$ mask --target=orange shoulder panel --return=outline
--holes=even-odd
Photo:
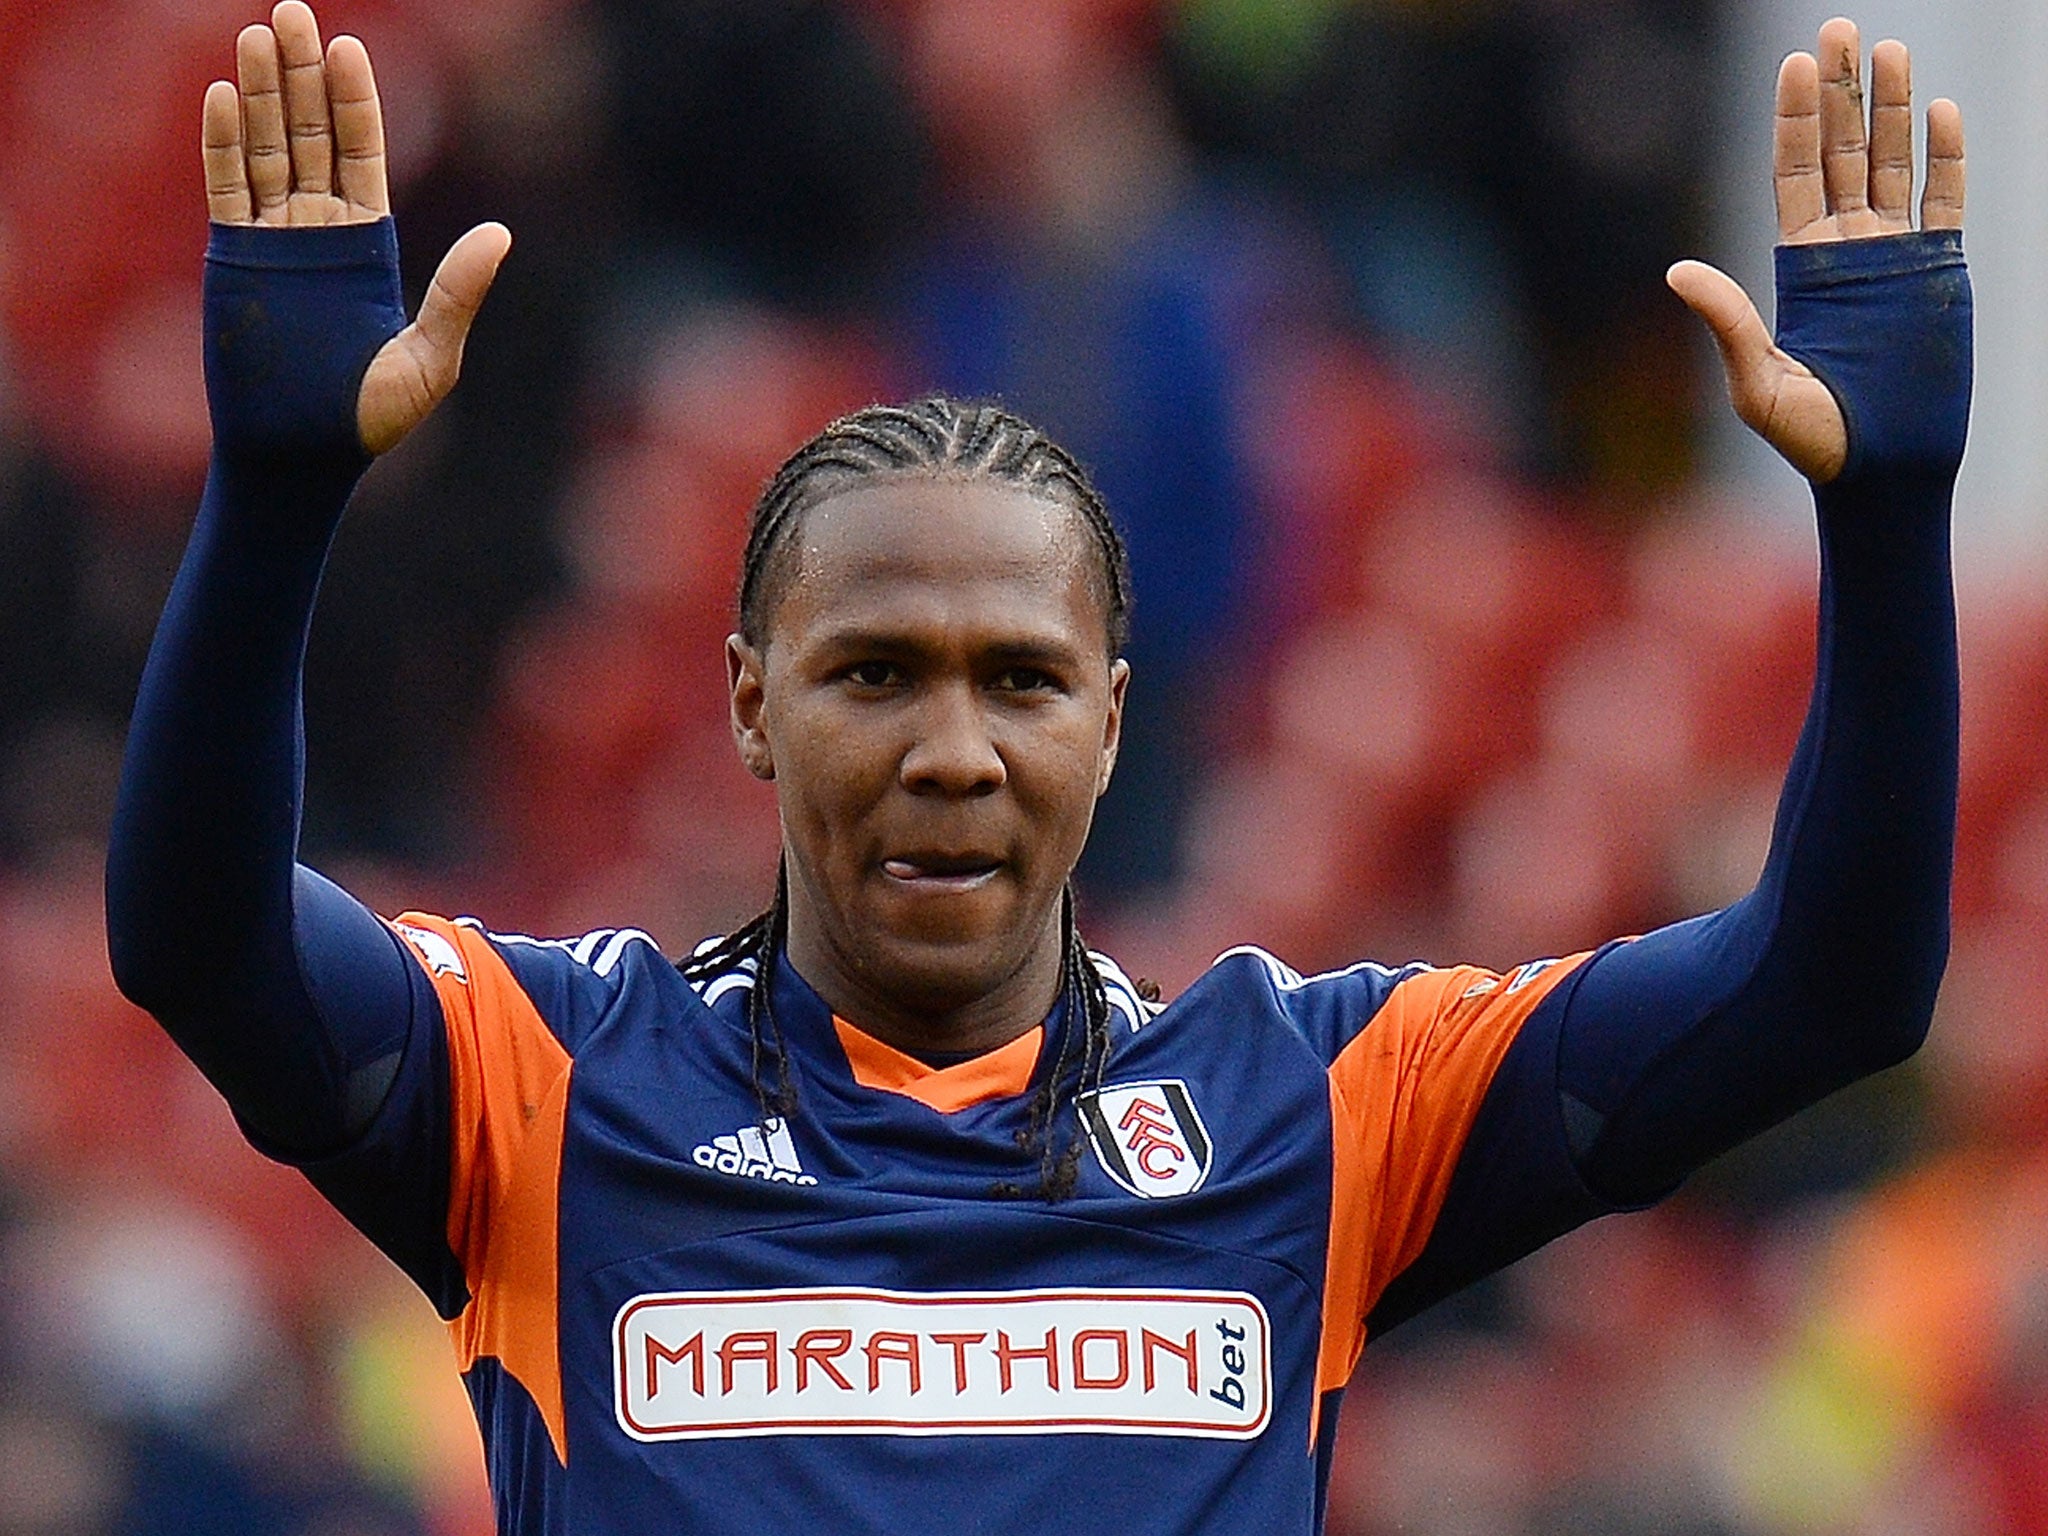
[[[452,1147],[447,1239],[463,1267],[471,1302],[449,1326],[464,1373],[481,1357],[493,1357],[523,1386],[541,1413],[558,1460],[567,1465],[558,1327],[558,1232],[560,1168],[571,1061],[497,951],[476,930],[435,917],[408,912],[392,924],[433,980],[445,1017],[450,1058]]]
[[[1333,1123],[1333,1182],[1318,1391],[1344,1385],[1365,1346],[1364,1319],[1388,1284],[1419,1257],[1430,1235],[1477,1111],[1509,1046],[1537,1004],[1588,957],[1584,955],[1524,967],[1506,977],[1470,966],[1420,973],[1398,984],[1367,1027],[1345,1047],[1327,1071]]]

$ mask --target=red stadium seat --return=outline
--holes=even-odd
[[[1708,507],[1647,535],[1636,544],[1630,563],[1630,607],[1690,659],[1696,753],[1702,762],[1744,771],[1780,772],[1792,753],[1811,689],[1815,656],[1817,561],[1810,533],[1776,530],[1741,509]]]

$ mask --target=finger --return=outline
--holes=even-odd
[[[511,244],[511,234],[503,224],[487,223],[469,230],[448,252],[435,273],[415,322],[421,338],[436,353],[458,362],[463,342]]]
[[[367,49],[356,37],[345,35],[334,38],[327,50],[327,88],[333,118],[340,194],[353,206],[380,218],[390,211],[381,107]]]
[[[243,124],[243,138],[247,177],[257,218],[280,218],[290,191],[290,170],[283,113],[276,38],[269,27],[256,23],[244,29],[237,39],[237,66]]]
[[[1781,239],[1792,240],[1825,217],[1826,209],[1820,154],[1820,92],[1817,63],[1811,54],[1796,51],[1785,59],[1779,72],[1774,137],[1774,187]]]
[[[1821,160],[1829,213],[1837,215],[1860,213],[1868,207],[1868,157],[1861,72],[1860,38],[1854,23],[1838,17],[1822,25],[1817,53],[1820,72]]]
[[[1759,431],[1768,419],[1771,396],[1769,380],[1777,371],[1775,345],[1752,300],[1732,277],[1699,261],[1682,261],[1667,271],[1667,284],[1709,327],[1721,355],[1732,402],[1743,421]]]
[[[1869,193],[1872,208],[1889,230],[1902,231],[1911,228],[1913,178],[1913,127],[1909,51],[1894,39],[1879,42],[1872,52]]]
[[[456,384],[467,333],[512,241],[503,225],[485,224],[470,231],[444,256],[416,320],[380,352],[365,376],[359,396],[358,419],[363,444],[371,454],[381,454],[399,442],[431,412]]]
[[[1669,285],[1710,327],[1722,357],[1730,397],[1739,418],[1815,484],[1826,484],[1841,472],[1849,448],[1845,420],[1832,394],[1805,366],[1774,345],[1752,301],[1730,277],[1704,264],[1688,261],[1677,264],[1666,274]]]
[[[202,153],[210,220],[222,223],[249,223],[252,216],[250,191],[245,168],[239,98],[234,84],[224,80],[212,82],[205,95],[202,116]]]
[[[1961,229],[1964,215],[1966,168],[1962,119],[1957,104],[1944,98],[1931,103],[1928,112],[1928,152],[1927,173],[1921,208],[1921,222],[1924,229]]]
[[[281,0],[273,12],[272,25],[281,64],[283,102],[294,191],[324,195],[332,190],[333,145],[321,44],[314,12],[301,0]]]

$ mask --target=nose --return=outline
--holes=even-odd
[[[913,793],[968,797],[992,793],[1007,781],[1007,767],[991,733],[986,713],[975,689],[965,684],[931,690],[916,717],[916,735],[901,760],[898,779]]]

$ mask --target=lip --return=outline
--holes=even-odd
[[[900,888],[936,893],[973,891],[992,883],[1002,872],[1005,864],[1001,859],[981,854],[959,854],[923,850],[885,857],[879,866],[884,877]]]

